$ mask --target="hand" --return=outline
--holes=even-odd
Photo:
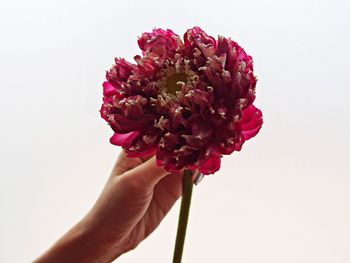
[[[110,262],[124,253],[133,249],[156,228],[182,193],[182,174],[168,174],[162,167],[157,167],[155,157],[149,159],[129,158],[122,151],[113,169],[112,173],[96,203],[86,217],[74,227],[40,258],[35,262]]]

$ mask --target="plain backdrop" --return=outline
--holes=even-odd
[[[206,177],[194,190],[191,212],[183,262],[296,263],[350,263],[350,138],[349,83],[350,69],[350,36],[349,1],[298,0],[288,1],[266,0],[167,1],[153,0],[145,1],[21,0],[5,1],[0,2],[0,188],[0,262],[29,262],[39,255],[86,213],[97,198],[121,149],[108,144],[112,132],[99,115],[105,71],[112,65],[114,56],[130,59],[140,53],[136,42],[141,33],[157,27],[170,28],[180,35],[188,28],[198,25],[213,36],[222,35],[233,38],[255,59],[255,73],[258,77],[256,105],[263,110],[265,123],[259,135],[244,145],[243,151],[223,158],[221,170],[217,174]],[[121,257],[117,262],[123,263],[142,262],[171,262],[176,231],[179,201],[157,230],[135,250]]]

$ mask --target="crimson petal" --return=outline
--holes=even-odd
[[[139,134],[139,132],[137,131],[132,131],[134,132],[124,133],[125,134],[120,133],[116,133],[110,138],[110,142],[115,145],[121,146],[125,147],[132,143],[132,142]]]
[[[218,157],[214,156],[216,157],[211,157],[202,163],[202,164],[199,168],[199,172],[200,172],[206,175],[215,173],[217,171],[220,169],[221,161],[220,157]]]
[[[258,133],[261,128],[262,124],[263,124],[262,113],[260,110],[253,105],[252,105],[247,108],[243,110],[243,114],[242,119],[240,123],[242,130],[242,134],[245,140],[248,140],[253,137]]]

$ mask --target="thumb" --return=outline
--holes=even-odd
[[[164,168],[157,166],[156,162],[156,158],[154,155],[153,157],[146,161],[140,165],[126,172],[125,172],[123,176],[128,180],[133,181],[133,183],[136,187],[145,188],[152,188],[163,178],[168,174],[170,174]]]

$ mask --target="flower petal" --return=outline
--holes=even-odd
[[[132,143],[133,140],[138,136],[139,132],[138,131],[135,131],[127,133],[124,134],[116,133],[110,138],[110,142],[115,145],[122,146],[124,147]]]
[[[240,123],[242,130],[242,134],[245,140],[248,140],[253,137],[258,133],[261,128],[262,124],[263,124],[262,113],[260,110],[253,105],[252,105],[247,108],[243,110],[243,114],[242,119]]]
[[[199,172],[200,172],[206,175],[215,173],[217,171],[220,169],[221,162],[221,158],[216,156],[212,157],[211,157],[202,163],[202,164],[199,168]]]
[[[158,28],[160,29],[155,29],[150,33],[144,32],[138,41],[138,44],[143,53],[148,55],[152,54],[160,58],[171,57],[174,55],[177,45],[176,38],[179,38],[179,36],[169,29],[165,30]]]
[[[116,89],[112,84],[107,81],[103,82],[103,95],[106,96],[111,96],[115,94],[116,93]]]
[[[118,133],[126,133],[132,131],[139,131],[144,129],[144,128],[149,126],[153,124],[154,122],[155,117],[151,114],[145,114],[142,116],[138,118],[134,119],[129,119],[124,116],[121,114],[112,114],[111,116],[110,114],[109,122],[113,130]]]
[[[261,127],[258,127],[258,128],[248,131],[242,132],[243,135],[245,140],[248,140],[255,136],[256,136],[259,131]]]

